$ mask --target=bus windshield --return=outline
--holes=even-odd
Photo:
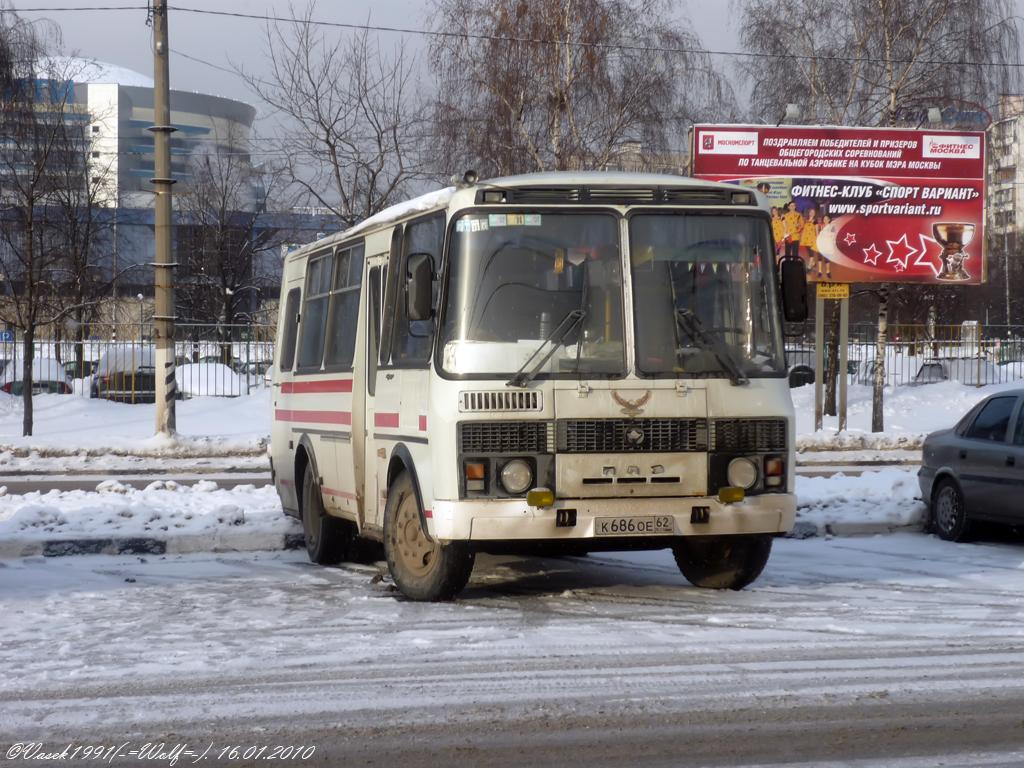
[[[630,220],[630,251],[637,348],[637,368],[641,374],[707,377],[728,377],[738,382],[749,377],[779,376],[785,373],[774,278],[774,260],[768,221],[751,215],[668,212],[634,215]]]
[[[467,213],[455,219],[451,245],[447,298],[442,319],[440,345],[443,371],[453,374],[514,375],[527,365],[540,365],[539,376],[578,376],[582,375],[623,376],[625,369],[622,306],[623,296],[618,221],[614,214],[558,212],[519,212]]]

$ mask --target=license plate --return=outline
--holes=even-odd
[[[618,536],[664,534],[670,534],[674,532],[673,519],[669,516],[636,516],[634,517],[603,517],[595,518],[595,535],[602,536]]]

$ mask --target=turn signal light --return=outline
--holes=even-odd
[[[764,483],[766,487],[778,487],[782,485],[784,481],[785,469],[785,462],[783,458],[779,457],[769,457],[765,459],[764,469],[765,478]]]
[[[723,504],[735,503],[743,501],[745,497],[745,492],[743,488],[728,486],[719,489],[718,496],[718,500]]]
[[[530,490],[527,494],[526,498],[527,502],[530,506],[539,508],[548,507],[554,504],[555,500],[555,495],[553,491],[547,488],[540,487]]]
[[[467,462],[465,465],[465,470],[466,489],[469,491],[484,491],[486,488],[485,484],[486,466],[484,462]]]

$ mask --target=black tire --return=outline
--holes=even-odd
[[[772,538],[768,535],[687,537],[679,540],[672,548],[676,562],[684,577],[699,588],[740,590],[756,580],[763,570],[769,558],[772,546]]]
[[[950,478],[944,478],[938,482],[933,490],[930,507],[930,520],[932,530],[943,540],[955,542],[962,542],[968,540],[971,534],[972,524],[967,511],[963,494],[956,482]]]
[[[324,508],[320,486],[311,463],[307,463],[303,476],[301,505],[302,509],[301,516],[306,549],[311,561],[321,565],[329,565],[338,563],[347,558],[354,538],[354,527],[350,522],[328,515]]]
[[[455,542],[444,544],[430,538],[423,528],[424,518],[410,474],[403,471],[395,479],[388,491],[384,522],[384,547],[387,563],[394,582],[403,595],[416,601],[444,601],[453,599],[468,583],[476,557],[465,542]]]

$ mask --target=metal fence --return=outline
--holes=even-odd
[[[1024,381],[1024,326],[981,326],[975,322],[955,326],[895,325],[889,326],[885,351],[885,380],[887,386],[921,386],[946,381],[954,381],[967,385],[979,386]],[[850,328],[847,375],[851,384],[872,385],[876,368],[877,327],[870,325],[855,325]],[[791,371],[791,380],[813,381],[808,369],[816,375],[813,340],[801,339],[787,341],[787,362]]]
[[[33,391],[70,394],[129,403],[152,403],[155,397],[155,351],[151,323],[93,326],[83,339],[69,338],[62,334],[47,334],[34,343]],[[273,359],[275,327],[267,325],[200,325],[176,324],[175,329],[176,378],[179,397],[236,397],[269,386],[269,373]],[[7,332],[0,343],[0,391],[21,395],[24,353],[21,334]]]

